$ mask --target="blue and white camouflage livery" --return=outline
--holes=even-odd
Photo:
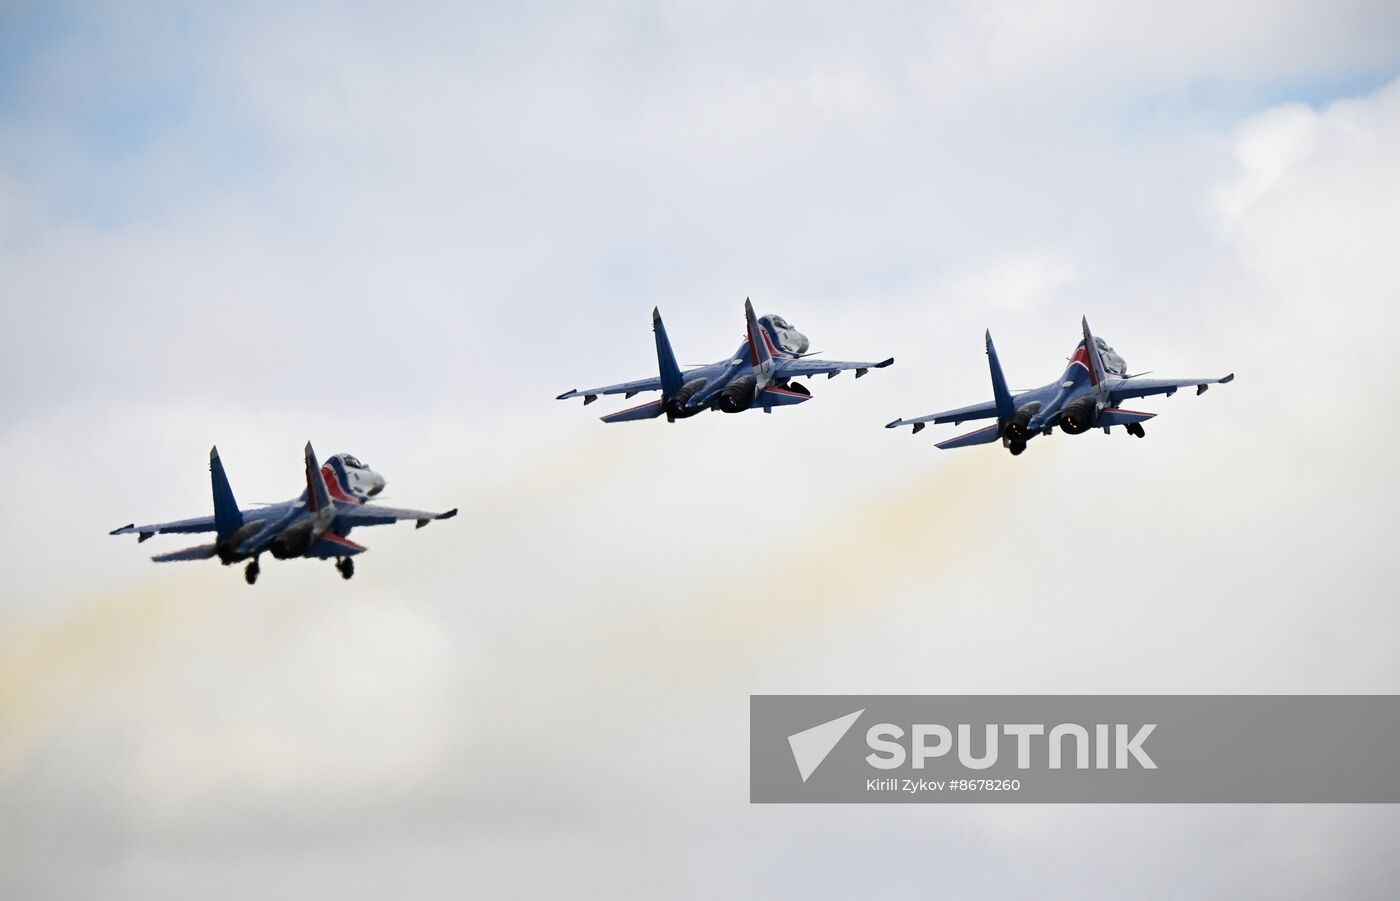
[[[810,359],[808,339],[778,315],[755,316],[751,301],[745,299],[746,333],[742,345],[726,360],[683,371],[677,363],[658,309],[652,311],[659,375],[655,377],[595,388],[570,390],[558,396],[560,400],[582,397],[586,406],[601,395],[622,394],[629,398],[641,392],[661,391],[660,399],[600,417],[608,423],[652,419],[665,415],[668,421],[687,418],[708,409],[733,414],[756,408],[770,413],[773,407],[795,405],[811,399],[810,391],[793,379],[824,374],[830,379],[845,370],[854,370],[858,379],[872,369],[893,365],[893,357],[877,362],[843,362]]]
[[[985,339],[993,391],[992,401],[910,419],[898,419],[886,425],[887,429],[911,425],[915,435],[930,423],[954,423],[983,419],[996,419],[990,426],[937,443],[941,450],[1000,441],[1014,455],[1020,455],[1034,436],[1051,434],[1056,426],[1068,434],[1079,434],[1094,428],[1102,428],[1106,434],[1114,426],[1123,426],[1126,432],[1140,438],[1146,436],[1142,424],[1157,414],[1121,409],[1122,401],[1154,395],[1171,395],[1181,388],[1195,387],[1197,395],[1204,393],[1211,384],[1230,383],[1234,378],[1234,373],[1218,378],[1171,379],[1148,379],[1126,373],[1126,363],[1109,345],[1092,335],[1086,317],[1082,321],[1083,335],[1059,381],[1015,395],[1009,390],[989,330]]]
[[[112,531],[110,535],[137,534],[140,543],[156,534],[215,532],[215,542],[151,557],[156,563],[217,558],[225,565],[246,560],[245,580],[252,585],[260,574],[259,555],[269,551],[277,559],[305,558],[334,559],[343,578],[350,579],[354,572],[353,557],[367,549],[346,537],[353,528],[413,520],[419,529],[431,521],[456,516],[456,508],[442,513],[387,507],[369,501],[383,489],[386,480],[350,454],[337,454],[320,466],[310,442],[304,449],[306,489],[298,498],[282,503],[243,509],[238,507],[216,447],[209,452],[214,515],[147,525],[130,524]]]

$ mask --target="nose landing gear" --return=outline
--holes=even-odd
[[[256,558],[249,562],[245,568],[245,581],[250,585],[255,584],[260,573],[260,567]]]
[[[1014,440],[1007,446],[1012,455],[1019,455],[1026,450],[1026,443],[1022,440]]]
[[[336,566],[337,569],[345,580],[351,579],[354,573],[354,562],[352,558],[347,557],[338,559]]]

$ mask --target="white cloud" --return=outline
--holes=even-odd
[[[1394,831],[1390,812],[1347,809],[755,810],[746,803],[745,696],[752,691],[1396,691],[1387,584],[1393,402],[1400,91],[1395,84],[1332,103],[1289,102],[1293,86],[1347,84],[1395,71],[1396,13],[1387,6],[1180,8],[953,4],[863,9],[777,5],[268,11],[186,22],[146,9],[105,44],[110,15],[84,22],[24,73],[28,101],[0,113],[0,294],[8,311],[0,373],[12,387],[0,447],[12,476],[0,525],[11,589],[0,611],[0,888],[23,895],[282,896],[329,884],[350,897],[406,886],[421,894],[559,895],[605,879],[612,895],[651,895],[668,875],[692,895],[926,888],[930,871],[949,892],[1081,896],[1091,874],[1104,894],[1240,894],[1240,871],[1273,873],[1272,893],[1376,893],[1394,869],[1372,836]],[[218,441],[241,501],[274,501],[296,491],[301,441],[363,455],[388,475],[394,502],[461,505],[463,516],[422,531],[378,529],[352,583],[313,563],[269,565],[255,590],[220,566],[151,567],[140,548],[102,534],[125,521],[197,512],[208,496],[203,454]],[[1014,382],[1052,379],[1084,313],[1139,368],[1216,375],[1238,369],[1235,385],[1161,402],[1148,439],[1055,436],[1026,455],[946,454],[881,424],[986,395],[981,333],[990,326]],[[797,411],[611,429],[552,395],[573,385],[639,376],[654,366],[646,312],[659,303],[685,362],[704,362],[737,344],[743,296],[790,317],[832,356],[895,354],[898,364],[860,381],[813,382],[816,401]],[[188,114],[117,158],[85,129],[110,77],[126,91],[144,79],[193,84]],[[1092,875],[1071,851],[1102,846]],[[855,835],[875,865],[850,861]]]

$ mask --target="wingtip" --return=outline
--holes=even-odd
[[[1226,376],[1220,379],[1220,384],[1227,384],[1231,382],[1235,379],[1235,373],[1231,372]]]
[[[304,455],[310,456],[315,453],[311,442],[307,441],[304,447]]]
[[[556,399],[561,400],[571,399],[576,393],[577,389],[569,389],[569,390],[557,396]]]
[[[444,520],[455,517],[458,513],[458,508],[453,508],[441,514],[436,518]]]
[[[660,321],[661,317],[659,310],[659,306],[654,306],[652,316],[654,322]]]
[[[895,361],[895,357],[891,357],[881,362],[876,364],[874,368],[884,368],[893,365]]]
[[[752,315],[754,311],[750,298],[746,297],[745,302],[745,306],[746,314]]]
[[[210,460],[213,461],[219,458],[218,450],[216,445],[210,447],[211,449],[209,455]]]
[[[134,528],[134,523],[130,523],[110,531],[108,535],[117,535],[125,531]]]
[[[902,419],[897,419],[885,425],[885,428],[890,429],[896,428],[902,424],[903,420]]]

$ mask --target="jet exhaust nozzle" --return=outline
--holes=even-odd
[[[705,387],[706,383],[705,379],[696,379],[684,385],[666,401],[665,410],[667,416],[673,419],[686,418],[700,412],[700,408],[687,408],[688,401],[697,393]]]
[[[1059,425],[1064,432],[1071,435],[1080,434],[1093,428],[1098,416],[1097,404],[1092,397],[1084,397],[1065,407],[1059,417]]]
[[[243,559],[245,555],[240,554],[238,550],[241,544],[259,531],[260,526],[257,522],[248,523],[226,538],[218,542],[216,552],[222,563],[228,565]]]
[[[756,378],[750,374],[737,379],[725,388],[719,395],[715,402],[715,407],[724,413],[736,413],[744,411],[750,407],[754,398],[756,386]]]
[[[287,529],[280,533],[272,540],[269,548],[275,559],[289,559],[302,556],[310,545],[312,523],[307,523]]]
[[[1019,409],[1008,422],[1006,428],[1006,434],[1012,438],[1024,441],[1030,434],[1029,424],[1031,420],[1040,409],[1040,403],[1031,403]]]

